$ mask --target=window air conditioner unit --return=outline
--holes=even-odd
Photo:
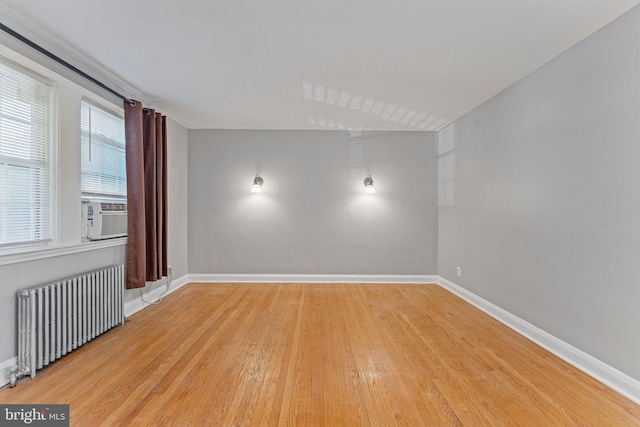
[[[97,202],[89,202],[87,205],[87,237],[91,240],[99,240],[118,237],[122,237],[127,235],[127,203]]]

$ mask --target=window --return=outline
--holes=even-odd
[[[81,189],[83,197],[113,198],[126,199],[126,176],[125,153],[124,121],[122,115],[96,105],[87,100],[82,100],[81,107]]]
[[[3,58],[0,58],[0,247],[9,247],[33,244],[45,244],[53,241],[54,191],[53,157],[54,135],[54,85],[49,80]]]
[[[438,207],[454,206],[455,202],[455,147],[456,143],[455,122],[438,132]]]

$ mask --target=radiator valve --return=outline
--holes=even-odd
[[[15,367],[12,367],[8,368],[9,379],[10,381],[9,386],[10,388],[14,388],[18,379],[29,374],[29,368],[25,367],[13,366]]]

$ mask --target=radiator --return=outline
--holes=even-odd
[[[14,386],[18,378],[29,374],[33,379],[37,371],[110,329],[124,323],[124,266],[120,265],[89,272],[82,275],[18,291],[18,348],[17,365],[9,370],[10,386]]]

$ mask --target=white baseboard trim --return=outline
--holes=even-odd
[[[189,283],[188,276],[186,274],[178,278],[173,280],[167,289],[166,282],[160,282],[157,284],[148,285],[142,290],[147,290],[147,288],[153,288],[144,293],[144,299],[147,301],[155,302],[164,295],[168,295],[176,290]],[[126,302],[124,308],[125,317],[128,317],[137,312],[147,307],[152,304],[143,301],[142,296],[139,296],[134,299]]]
[[[376,283],[405,284],[417,284],[436,283],[438,276],[432,275],[349,275],[313,274],[189,274],[188,281],[195,283]]]
[[[434,283],[452,292],[512,329],[584,372],[617,391],[640,405],[640,382],[582,351],[454,283],[440,276],[428,275],[340,275],[250,274],[189,274],[173,280],[168,289],[163,285],[151,285],[156,287],[144,295],[147,301],[155,301],[165,293],[169,294],[190,282],[197,283],[392,283],[421,284]],[[140,296],[125,303],[125,316],[129,316],[149,306]],[[0,363],[0,388],[9,383],[8,369],[17,364],[17,357],[12,358]]]
[[[10,383],[8,370],[12,367],[17,366],[17,357],[14,357],[1,363],[0,364],[0,388]]]
[[[637,403],[640,404],[640,381],[633,378],[599,360],[505,310],[450,281],[438,275],[436,282],[442,287],[457,295],[499,321],[577,368]]]

